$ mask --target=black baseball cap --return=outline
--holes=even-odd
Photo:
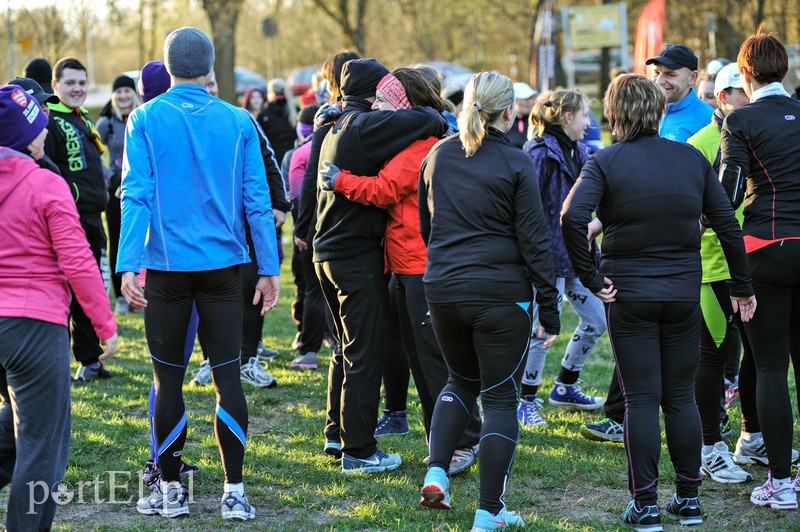
[[[22,78],[18,77],[8,82],[8,85],[13,85],[21,87],[23,90],[36,99],[39,104],[50,103],[57,104],[61,101],[56,95],[45,92],[39,83],[32,79],[28,78]]]
[[[673,44],[665,47],[658,56],[650,58],[646,60],[646,65],[654,64],[658,64],[670,69],[688,68],[693,71],[698,69],[698,59],[692,49],[685,45],[679,44]]]

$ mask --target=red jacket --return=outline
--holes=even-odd
[[[386,226],[385,239],[386,270],[400,274],[424,274],[427,261],[427,250],[420,233],[420,228],[417,193],[421,163],[433,146],[440,139],[434,136],[427,139],[416,141],[388,161],[376,177],[367,177],[357,176],[343,169],[334,182],[334,190],[352,201],[387,209],[389,219]]]
[[[90,319],[99,338],[106,339],[112,337],[117,328],[97,264],[92,254],[80,223],[76,206],[66,182],[58,175],[40,168],[30,157],[6,148],[0,148],[0,225],[3,229],[0,233],[0,316],[33,319],[67,326],[71,296],[66,282],[71,285],[83,309]]]

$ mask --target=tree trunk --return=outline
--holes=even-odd
[[[208,16],[212,31],[212,39],[215,50],[215,71],[219,89],[220,98],[236,105],[234,69],[235,59],[235,37],[239,14],[244,0],[203,0],[203,6]]]
[[[347,46],[354,47],[360,55],[365,55],[366,45],[366,9],[368,4],[368,0],[337,0],[335,6],[330,6],[327,0],[312,0],[313,4],[334,21],[340,28],[347,42]],[[353,14],[351,13],[353,4],[355,7],[355,24],[352,23]]]

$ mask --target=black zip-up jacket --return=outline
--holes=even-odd
[[[728,284],[731,295],[745,297],[753,293],[741,232],[729,200],[708,161],[698,150],[687,144],[668,140],[655,135],[647,135],[600,150],[584,165],[579,178],[564,202],[561,219],[563,235],[571,261],[583,285],[594,293],[604,288],[604,276],[611,280],[618,291],[615,299],[622,301],[699,301],[702,274],[699,219],[702,213],[708,219],[722,246],[732,277]],[[594,210],[604,226],[599,271],[587,244],[587,226]]]
[[[511,144],[506,135],[490,127],[481,147],[472,157],[467,158],[457,135],[438,142],[423,162],[420,171],[419,202],[421,233],[428,247],[428,264],[423,278],[427,300],[433,303],[474,302],[531,302],[534,286],[539,307],[539,321],[547,333],[558,334],[560,327],[555,276],[536,172],[531,160],[524,152]]]
[[[75,200],[79,214],[98,214],[104,212],[108,199],[108,195],[101,155],[93,139],[90,128],[78,115],[63,104],[50,105],[50,119],[47,126],[48,134],[45,143],[45,152],[59,168],[62,176],[67,182]],[[92,124],[87,115],[83,116]]]
[[[743,233],[767,240],[800,236],[800,102],[789,97],[776,95],[763,97],[748,105],[735,110],[726,117],[721,133],[722,164],[741,166],[746,182]],[[723,180],[733,179],[733,173],[725,171]]]
[[[441,136],[447,131],[448,125],[442,115],[431,108],[417,107],[408,110],[386,111],[370,111],[371,102],[360,98],[346,97],[344,111],[327,134],[321,146],[319,162],[321,168],[323,161],[330,161],[339,168],[348,170],[356,175],[373,176],[377,175],[385,162],[415,141],[433,136]],[[318,203],[316,233],[313,244],[314,249],[313,260],[319,262],[356,256],[382,244],[385,230],[386,212],[382,209],[349,201],[344,195],[318,189],[317,194]]]

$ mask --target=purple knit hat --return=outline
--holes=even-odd
[[[171,80],[169,75],[163,62],[157,61],[150,61],[142,68],[138,82],[138,89],[144,103],[167,91],[171,85]]]
[[[27,148],[46,127],[48,122],[48,117],[42,110],[35,98],[25,92],[21,87],[13,85],[5,85],[0,88],[0,145],[20,152]]]

